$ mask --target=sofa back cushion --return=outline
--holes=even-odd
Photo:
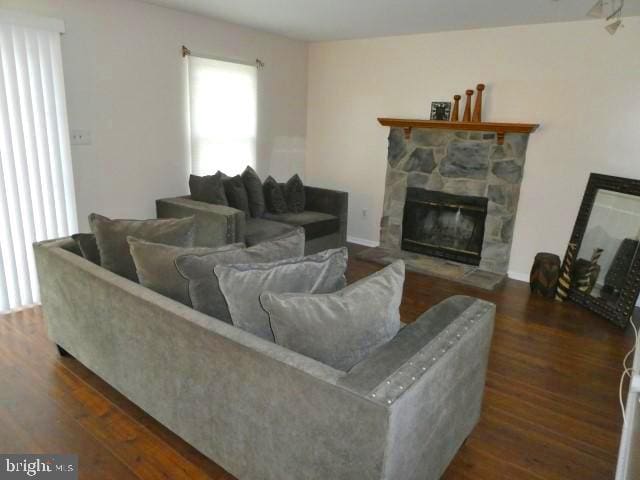
[[[273,177],[268,176],[263,185],[263,189],[267,211],[273,214],[281,214],[287,212],[287,206],[283,189],[281,186]]]
[[[182,247],[150,242],[129,236],[127,238],[130,248],[130,252],[135,264],[137,276],[141,284],[150,289],[188,306],[192,306],[189,295],[189,281],[181,275],[175,264],[176,258],[183,255],[195,255],[199,256],[219,253],[234,250],[245,249],[244,244],[240,243],[231,244],[213,248],[205,247]]]
[[[212,204],[224,205],[228,205],[228,203],[224,188],[222,175],[221,171],[213,175],[203,176],[190,175],[189,180],[190,195],[193,200],[200,201]]]
[[[259,177],[253,168],[248,165],[242,174],[242,178],[248,197],[250,213],[252,217],[258,218],[263,216],[266,210],[266,206],[262,183]]]
[[[248,195],[241,176],[237,175],[231,178],[226,177],[223,181],[225,192],[229,206],[235,208],[244,212],[246,218],[250,218],[250,212]]]
[[[285,198],[288,211],[294,213],[300,213],[304,212],[306,202],[304,185],[299,176],[295,174],[287,181],[284,187]]]
[[[399,312],[405,275],[404,261],[399,260],[379,271],[335,293],[321,294],[263,292],[260,296],[261,305],[268,314],[276,343],[290,349],[341,370],[346,371],[393,338],[399,330],[401,325]]]
[[[328,250],[299,259],[291,259],[270,263],[230,265],[216,265],[214,271],[229,309],[233,325],[269,341],[273,341],[274,337],[269,322],[269,317],[260,304],[260,294],[265,291],[280,293],[289,292],[322,293],[334,292],[344,287],[346,283],[345,274],[347,263],[347,249],[343,248]]]
[[[102,267],[133,281],[137,281],[135,265],[130,253],[127,237],[132,236],[145,240],[179,246],[193,246],[195,224],[193,216],[180,219],[124,220],[113,220],[97,214],[93,213],[88,217],[91,229],[95,235],[100,255]]]
[[[95,234],[89,233],[78,233],[71,236],[76,244],[83,258],[88,260],[97,265],[101,265],[100,253],[97,244]]]
[[[304,254],[305,237],[303,228],[299,228],[280,237],[260,243],[246,249],[218,252],[201,255],[190,254],[178,256],[175,261],[176,266],[179,272],[188,282],[189,299],[194,309],[228,323],[232,323],[228,308],[219,287],[218,280],[214,273],[214,266],[224,264],[269,262],[291,258],[301,258]]]

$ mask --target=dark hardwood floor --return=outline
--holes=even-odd
[[[618,384],[623,356],[632,343],[629,332],[623,332],[600,318],[572,304],[557,304],[529,294],[528,284],[510,280],[501,291],[492,293],[408,272],[401,311],[404,321],[412,321],[427,308],[452,295],[465,294],[480,297],[496,303],[498,309],[481,421],[446,471],[445,479],[600,480],[613,478],[621,425],[618,397]],[[72,358],[62,358],[47,337],[40,309],[35,308],[0,316],[0,453],[78,453],[80,460],[80,479],[207,479],[228,480],[234,478],[151,418]],[[347,273],[351,282],[381,268],[376,265],[352,259]]]

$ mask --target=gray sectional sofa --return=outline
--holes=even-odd
[[[157,420],[240,479],[283,480],[322,479],[343,480],[422,480],[439,478],[479,419],[495,312],[495,305],[460,295],[444,301],[401,330],[396,337],[345,373],[196,311],[96,265],[78,255],[72,239],[63,239],[34,245],[49,338]],[[238,217],[233,214],[218,216],[221,220]]]
[[[195,201],[188,196],[160,199],[156,201],[157,218],[178,218],[195,215],[199,235],[207,237],[206,241],[197,240],[197,244],[211,244],[210,239],[215,238],[217,244],[243,242],[250,246],[265,240],[279,236],[297,227],[303,227],[306,235],[305,254],[309,255],[323,250],[345,246],[346,240],[348,205],[348,193],[315,187],[305,186],[306,208],[302,213],[265,214],[263,218],[245,218],[244,212],[231,207]]]

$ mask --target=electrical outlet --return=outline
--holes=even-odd
[[[367,218],[368,213],[368,209],[364,208],[366,209],[362,209],[362,218]]]
[[[91,145],[92,141],[91,132],[88,130],[71,130],[70,135],[70,145]]]

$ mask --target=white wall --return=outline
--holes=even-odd
[[[304,138],[306,130],[307,46],[304,42],[294,41],[248,28],[130,0],[2,0],[1,7],[59,18],[65,21],[66,33],[61,37],[70,129],[90,129],[94,138],[92,146],[72,146],[80,228],[87,229],[86,216],[93,211],[114,217],[145,218],[155,215],[154,199],[186,193],[188,168],[186,131],[184,62],[180,54],[181,45],[185,44],[195,53],[252,61],[258,56],[267,66],[259,72],[258,139],[258,172],[263,175],[275,169],[282,175],[304,164]],[[286,157],[284,169],[277,160]]]
[[[540,123],[541,127],[530,139],[509,271],[514,275],[527,278],[535,252],[548,251],[563,255],[589,173],[594,172],[640,178],[640,96],[637,91],[640,86],[640,17],[624,19],[626,26],[612,37],[604,30],[603,20],[465,31],[310,44],[306,174],[308,183],[343,189],[350,192],[349,236],[377,242],[382,209],[388,129],[377,124],[376,117],[426,118],[431,101],[451,99],[453,95],[482,82],[487,84],[483,114],[485,120]],[[362,209],[369,210],[363,218]]]

